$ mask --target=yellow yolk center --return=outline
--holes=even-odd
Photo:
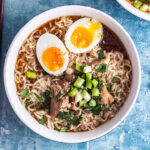
[[[64,55],[61,50],[55,47],[50,47],[46,49],[42,54],[42,61],[48,70],[49,69],[50,71],[54,71],[54,72],[59,70],[63,67],[64,63]]]
[[[74,46],[80,49],[88,47],[93,41],[95,34],[96,31],[100,29],[100,23],[98,22],[89,21],[90,25],[90,27],[88,28],[82,26],[78,26],[74,31],[71,36],[71,41]]]

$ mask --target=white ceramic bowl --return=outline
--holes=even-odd
[[[146,20],[150,21],[150,14],[143,12],[137,9],[126,1],[127,0],[117,0],[118,3],[127,10],[131,13],[138,17],[139,17]]]
[[[35,17],[30,21],[18,32],[10,46],[5,60],[4,71],[4,78],[5,88],[8,98],[13,109],[19,118],[31,129],[35,132],[49,139],[62,142],[71,143],[77,143],[86,141],[94,139],[104,135],[116,127],[127,115],[133,106],[136,100],[140,85],[140,64],[138,54],[135,46],[132,40],[129,35],[119,23],[109,16],[102,12],[98,10],[92,8],[81,6],[74,6],[64,6],[55,8],[47,11]],[[114,118],[110,120],[104,124],[93,130],[92,131],[75,133],[65,133],[59,132],[49,129],[44,126],[39,124],[28,112],[20,102],[16,93],[16,86],[14,80],[14,70],[18,52],[22,44],[31,32],[39,26],[51,19],[59,17],[66,15],[77,15],[88,16],[96,19],[100,21],[104,24],[111,28],[118,36],[124,44],[127,50],[129,56],[132,63],[133,69],[133,75],[132,80],[131,91],[125,103],[121,109]]]

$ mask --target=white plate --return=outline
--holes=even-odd
[[[81,6],[75,6],[69,5],[71,6],[64,6],[55,8],[47,11],[35,17],[24,26],[17,34],[12,42],[10,46],[5,60],[4,71],[4,80],[5,88],[8,98],[13,109],[22,122],[35,132],[42,136],[52,140],[69,143],[77,143],[91,140],[99,137],[104,135],[109,132],[117,126],[118,126],[121,121],[127,116],[134,104],[136,100],[138,93],[140,85],[140,64],[138,54],[135,46],[132,40],[129,35],[119,23],[109,16],[102,12],[98,10],[92,8]],[[29,113],[25,108],[20,102],[18,97],[16,93],[16,86],[14,80],[14,73],[15,65],[19,49],[24,41],[32,31],[44,23],[50,20],[65,15],[77,15],[88,16],[96,19],[100,21],[104,24],[111,28],[118,36],[124,44],[124,45],[127,50],[129,56],[132,63],[133,69],[133,74],[131,87],[131,91],[125,103],[115,117],[104,124],[91,131],[74,133],[65,133],[59,132],[49,129],[44,126],[39,124]]]
[[[143,12],[137,9],[126,1],[127,0],[117,0],[118,3],[127,10],[136,16],[146,20],[149,21],[150,21],[150,14]]]

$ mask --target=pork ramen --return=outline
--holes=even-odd
[[[63,132],[78,132],[91,130],[99,126],[114,117],[126,100],[130,91],[130,88],[132,76],[132,67],[127,53],[123,45],[117,36],[110,29],[100,22],[92,18],[80,16],[64,16],[49,21],[32,32],[24,42],[19,50],[14,73],[15,75],[15,81],[18,95],[21,102],[26,108],[29,113],[41,124],[46,126],[48,128]]]

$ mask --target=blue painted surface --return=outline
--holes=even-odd
[[[0,51],[0,150],[47,150],[45,149],[54,150],[101,150],[99,149],[108,150],[150,150],[150,22],[140,19],[134,16],[125,10],[114,0],[73,0],[75,1],[67,0],[21,0],[5,0],[4,19],[3,30],[2,47]],[[103,11],[108,14],[114,18],[128,31],[135,43],[137,47],[139,53],[142,66],[142,82],[140,91],[135,105],[131,112],[128,116],[118,127],[108,134],[102,137],[92,141],[86,143],[74,144],[65,144],[51,141],[40,136],[33,132],[22,123],[15,114],[12,109],[8,101],[7,97],[5,93],[3,82],[3,66],[6,53],[11,42],[13,38],[20,28],[28,21],[33,17],[38,14],[46,10],[59,6],[66,5],[71,5],[69,4],[84,5],[89,6]]]

